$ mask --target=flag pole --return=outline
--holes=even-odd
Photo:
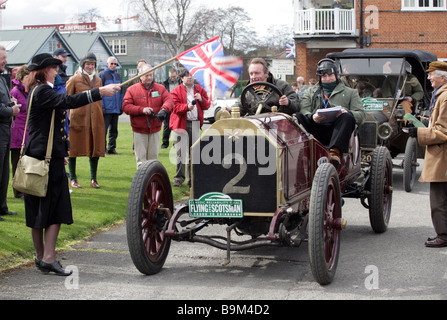
[[[173,57],[148,70],[143,73],[139,74],[136,76],[118,85],[121,87],[126,85],[140,78],[140,77],[145,75],[173,61],[177,59],[177,57]]]
[[[176,56],[171,58],[160,64],[143,73],[136,76],[118,85],[121,87],[130,83],[151,72],[177,59],[177,57],[178,57],[203,45],[209,42],[217,40],[219,37],[217,36],[204,42],[192,48],[191,48],[184,52]]]

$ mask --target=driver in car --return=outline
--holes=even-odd
[[[269,71],[267,62],[261,58],[254,58],[250,63],[248,69],[250,79],[250,83],[259,82],[267,82],[276,86],[282,94],[278,100],[278,95],[272,95],[266,102],[266,106],[267,110],[262,110],[262,112],[270,112],[272,106],[278,106],[278,112],[280,112],[292,115],[298,111],[300,105],[298,97],[296,93],[288,82],[279,79],[275,79],[273,75]],[[254,115],[257,109],[257,105],[253,104],[249,104],[248,106],[243,106],[239,102],[240,112],[241,116],[246,115]]]
[[[315,136],[318,140],[329,148],[331,157],[330,161],[337,169],[340,164],[342,153],[348,152],[349,141],[357,123],[358,127],[365,121],[366,115],[360,98],[357,90],[348,87],[339,79],[337,66],[333,60],[327,58],[320,61],[317,66],[317,75],[319,79],[319,83],[305,92],[301,104],[301,111],[297,112],[296,116],[300,124],[311,134]],[[333,108],[334,107],[341,107],[340,111],[334,110],[335,116],[332,121],[317,111],[321,109]]]

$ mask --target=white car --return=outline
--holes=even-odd
[[[210,122],[208,123],[214,123],[217,112],[223,107],[227,107],[229,111],[230,109],[231,111],[231,107],[235,105],[239,100],[240,99],[217,99],[212,102],[210,107],[209,109],[204,111],[204,119],[208,121]]]

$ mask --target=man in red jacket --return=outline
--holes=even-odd
[[[162,122],[166,116],[173,108],[173,100],[169,93],[164,86],[153,81],[153,71],[140,78],[139,83],[135,84],[128,88],[124,97],[122,108],[124,112],[130,116],[131,125],[134,133],[134,148],[137,164],[137,168],[145,161],[158,159],[160,140],[160,133]],[[139,69],[142,74],[152,68],[151,65],[145,64]]]
[[[174,145],[176,152],[176,174],[174,178],[174,186],[181,186],[185,179],[185,163],[188,167],[186,181],[187,185],[191,186],[190,171],[190,163],[189,150],[193,143],[199,138],[202,125],[204,120],[203,111],[209,109],[210,103],[207,93],[202,87],[194,83],[194,77],[185,69],[179,70],[179,76],[183,83],[170,92],[174,102],[174,107],[170,119],[170,127],[174,132]]]

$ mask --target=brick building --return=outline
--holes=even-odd
[[[447,34],[444,29],[447,18],[447,0],[341,0],[342,9],[331,9],[332,0],[294,0],[294,36],[296,48],[296,76],[303,76],[307,79],[315,77],[316,63],[330,52],[341,51],[348,48],[401,49],[418,49],[432,52],[437,55],[439,60],[447,60]]]

